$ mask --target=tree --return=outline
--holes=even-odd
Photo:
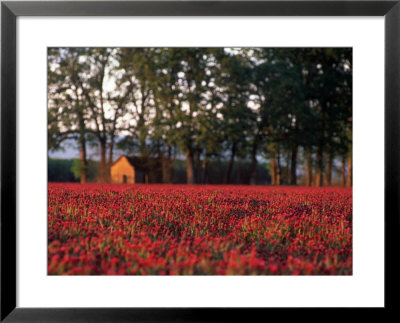
[[[87,66],[82,63],[84,58],[87,53],[87,49],[75,48],[48,48],[48,146],[49,150],[57,150],[65,139],[76,139],[79,143],[80,155],[81,183],[87,182],[87,164],[86,147],[88,115],[87,102],[84,96],[80,80],[81,76],[87,72]]]
[[[48,133],[49,149],[60,149],[66,139],[76,140],[79,145],[81,182],[87,181],[87,168],[86,145],[96,143],[99,148],[100,182],[107,182],[116,147],[150,162],[156,160],[162,169],[162,182],[173,182],[174,162],[180,158],[185,158],[187,183],[208,183],[216,163],[225,167],[222,178],[224,183],[233,182],[232,176],[240,171],[234,164],[246,165],[246,171],[240,174],[248,184],[255,184],[265,160],[269,160],[271,183],[275,185],[286,184],[297,185],[299,164],[305,163],[305,185],[332,185],[337,161],[341,162],[341,183],[351,185],[351,101],[352,85],[351,50],[343,48],[60,48],[49,50],[49,88]]]
[[[205,138],[202,134],[206,126],[199,121],[204,119],[204,113],[209,113],[207,108],[208,104],[212,104],[213,99],[209,87],[212,80],[209,70],[212,66],[212,56],[209,50],[197,48],[172,48],[163,51],[167,58],[167,62],[162,60],[161,71],[170,86],[169,90],[159,85],[156,95],[156,102],[168,107],[166,112],[169,115],[174,126],[168,128],[168,142],[178,146],[185,155],[186,159],[187,177],[187,183],[192,184],[196,182],[196,167],[199,168],[200,158],[204,148],[200,145]]]
[[[251,72],[245,52],[237,50],[233,52],[224,51],[217,56],[220,61],[220,70],[217,74],[216,79],[216,86],[222,106],[219,112],[221,115],[222,121],[221,128],[223,129],[222,133],[225,143],[225,149],[229,151],[229,160],[227,169],[225,175],[225,183],[230,184],[234,161],[240,147],[246,146],[246,139],[249,135],[248,129],[251,129],[254,118],[254,114],[249,107],[250,87]]]
[[[130,79],[130,73],[120,73],[119,64],[117,60],[118,49],[100,48],[90,48],[85,58],[88,68],[87,73],[81,76],[80,81],[83,95],[86,99],[88,107],[91,129],[98,141],[100,149],[100,182],[109,182],[109,167],[112,161],[115,142],[115,137],[119,129],[120,124],[119,122],[126,112],[128,101],[134,86]],[[107,149],[109,153],[107,162]]]

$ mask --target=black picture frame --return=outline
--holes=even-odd
[[[289,311],[289,315],[303,315],[307,317],[322,314],[309,312],[314,309],[228,308],[93,308],[16,308],[16,189],[16,131],[16,19],[20,16],[385,16],[385,188],[385,308],[364,311],[370,316],[386,314],[397,309],[397,297],[399,282],[399,275],[396,271],[396,263],[399,253],[399,245],[400,219],[399,215],[400,197],[399,191],[400,169],[400,41],[400,1],[267,1],[93,1],[65,2],[49,1],[43,2],[5,1],[1,3],[1,242],[1,318],[1,322],[127,322],[242,321],[266,320],[271,311],[278,312]],[[327,308],[328,315],[333,318],[336,314],[336,309]],[[346,312],[357,310],[353,308]]]

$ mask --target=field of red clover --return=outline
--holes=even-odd
[[[145,185],[70,184],[48,183],[48,275],[352,275],[352,188],[316,188],[249,186]]]

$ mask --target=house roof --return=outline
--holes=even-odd
[[[125,156],[130,164],[134,167],[142,167],[146,165],[147,163],[147,159],[142,157],[130,156]]]
[[[125,157],[131,166],[137,169],[143,169],[150,168],[154,167],[159,160],[156,158],[151,158],[132,156],[122,155],[111,165],[114,165],[124,157]]]

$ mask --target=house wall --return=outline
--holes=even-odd
[[[134,184],[135,182],[135,170],[128,161],[125,156],[119,160],[111,166],[111,179],[112,183],[123,183],[123,176],[126,175],[127,177],[127,183],[130,184]]]

